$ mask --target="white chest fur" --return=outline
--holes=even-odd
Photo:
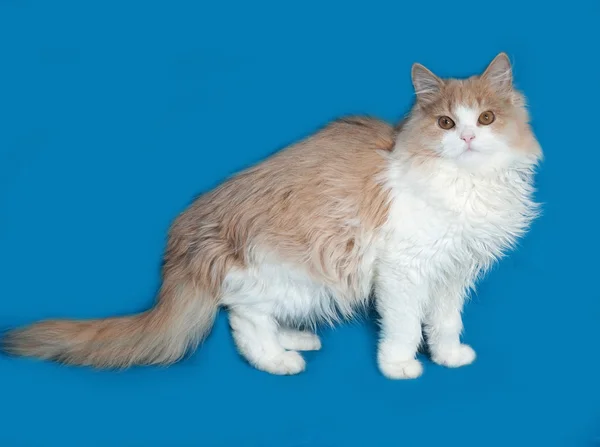
[[[383,256],[416,275],[439,279],[444,282],[454,276],[462,276],[467,283],[473,281],[479,271],[484,270],[514,244],[527,228],[535,216],[537,207],[532,200],[531,173],[527,170],[508,170],[484,176],[476,176],[441,166],[427,175],[412,172],[392,163],[387,180],[392,196],[390,213],[384,234],[385,245]]]

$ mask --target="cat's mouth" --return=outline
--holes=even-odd
[[[475,148],[474,148],[471,146],[467,146],[463,151],[461,154],[461,156],[463,155],[467,155],[480,152]]]

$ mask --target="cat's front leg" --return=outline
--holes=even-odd
[[[449,367],[458,367],[470,364],[476,359],[475,351],[468,345],[461,343],[460,338],[463,327],[461,314],[466,293],[465,286],[458,282],[449,282],[438,292],[433,292],[425,317],[425,331],[432,360],[438,364]]]
[[[381,371],[386,377],[394,379],[410,379],[418,377],[422,374],[422,365],[416,358],[417,351],[422,339],[421,325],[423,308],[428,296],[428,285],[426,280],[415,271],[401,269],[393,260],[389,262],[382,262],[379,266],[376,281],[376,306],[381,318],[381,337],[378,348],[378,364]]]

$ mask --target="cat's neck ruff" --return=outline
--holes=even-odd
[[[385,182],[390,194],[391,205],[385,232],[393,238],[404,239],[409,235],[411,240],[416,237],[427,240],[433,245],[441,247],[440,241],[449,239],[449,235],[453,235],[448,246],[452,253],[463,252],[474,258],[478,268],[486,269],[516,243],[539,213],[539,205],[533,201],[534,190],[533,178],[536,162],[525,158],[519,163],[500,169],[470,172],[454,165],[451,160],[436,158],[415,161],[403,153],[389,153]],[[485,246],[481,245],[482,240],[486,241]]]

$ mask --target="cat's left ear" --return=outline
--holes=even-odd
[[[512,88],[513,80],[511,63],[506,53],[503,52],[498,54],[489,65],[481,77],[482,79],[486,79],[495,90],[503,92],[509,92]]]

